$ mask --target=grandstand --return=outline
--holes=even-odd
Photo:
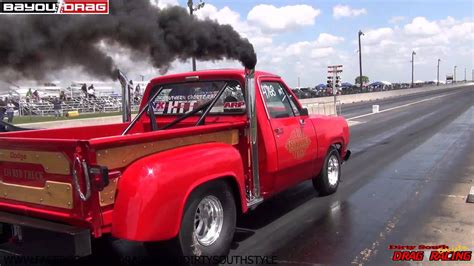
[[[58,82],[52,82],[44,84],[40,86],[29,86],[25,85],[19,86],[15,85],[10,87],[7,93],[0,95],[0,97],[12,100],[17,108],[17,115],[23,116],[27,115],[36,116],[47,116],[54,115],[53,101],[56,97],[60,98],[61,92],[65,92],[61,100],[61,105],[62,113],[66,116],[69,112],[76,111],[82,114],[89,113],[97,113],[120,112],[122,107],[120,85],[111,82],[89,81],[75,81],[67,86],[63,86]],[[131,92],[132,97],[132,111],[137,110],[147,82],[143,81],[134,81],[135,86],[139,85],[140,90]],[[87,87],[94,84],[94,97],[87,95],[81,88],[84,83]],[[27,96],[29,89],[33,92],[37,91],[38,97]]]

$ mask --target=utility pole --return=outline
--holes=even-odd
[[[466,69],[465,67],[464,76],[464,82],[468,81],[467,80],[466,73]]]
[[[454,72],[453,79],[453,83],[456,83],[456,70],[457,66],[454,66]]]
[[[201,0],[199,2],[197,5],[194,5],[193,0],[188,0],[188,2],[187,4],[189,9],[190,15],[192,18],[193,16],[195,11],[196,11],[204,7],[205,3]],[[193,55],[192,60],[192,70],[195,71],[196,71],[196,59]]]
[[[302,88],[300,86],[300,77],[298,75],[298,89]]]
[[[438,59],[437,70],[437,86],[439,86],[439,80],[440,82],[439,75],[439,71],[440,61],[442,60]]]
[[[412,67],[412,77],[411,86],[413,89],[414,85],[414,56],[416,55],[415,51],[412,51],[412,61],[411,59]]]
[[[364,34],[361,30],[359,30],[358,35],[359,53],[359,60],[360,76],[359,75],[360,89],[362,93],[363,88],[362,71],[362,65],[361,48],[361,36],[365,35]]]

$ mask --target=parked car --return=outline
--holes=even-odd
[[[301,90],[304,94],[306,99],[307,98],[314,98],[318,97],[318,93],[314,90],[310,88],[301,88]]]
[[[299,88],[293,88],[292,90],[298,99],[302,99],[309,98],[309,93],[305,92]]]

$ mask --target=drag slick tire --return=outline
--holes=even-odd
[[[181,264],[209,264],[213,265],[219,263],[218,259],[223,256],[227,256],[233,239],[236,225],[236,205],[232,191],[232,189],[226,181],[222,180],[217,180],[202,185],[194,190],[188,198],[184,211],[178,236],[167,243],[160,244],[167,244],[166,251],[162,250],[163,246],[156,242],[157,245],[147,245],[148,250],[153,247],[154,250],[161,249],[161,253],[168,252],[166,256],[173,254],[175,259],[179,260]],[[199,257],[205,257],[202,261]],[[188,261],[184,263],[183,258]]]
[[[320,173],[317,177],[313,178],[312,182],[314,187],[319,193],[319,194],[323,196],[333,194],[337,190],[339,183],[341,175],[341,160],[340,155],[338,151],[335,147],[331,146],[329,149],[327,154],[325,158],[323,167]]]

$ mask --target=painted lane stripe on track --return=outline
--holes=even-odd
[[[348,118],[346,119],[351,122],[356,122],[358,121],[350,121],[352,120],[361,118],[369,116],[386,112],[398,109],[409,106],[424,102],[444,97],[457,93],[458,92],[454,92],[450,93],[438,96],[432,97],[425,99],[398,106],[397,106],[382,110],[377,113],[368,113],[366,114]],[[354,125],[359,124],[365,122],[359,122],[360,123],[351,124]]]
[[[349,126],[350,127],[358,124],[362,124],[364,122],[354,121],[347,120],[347,122]]]

